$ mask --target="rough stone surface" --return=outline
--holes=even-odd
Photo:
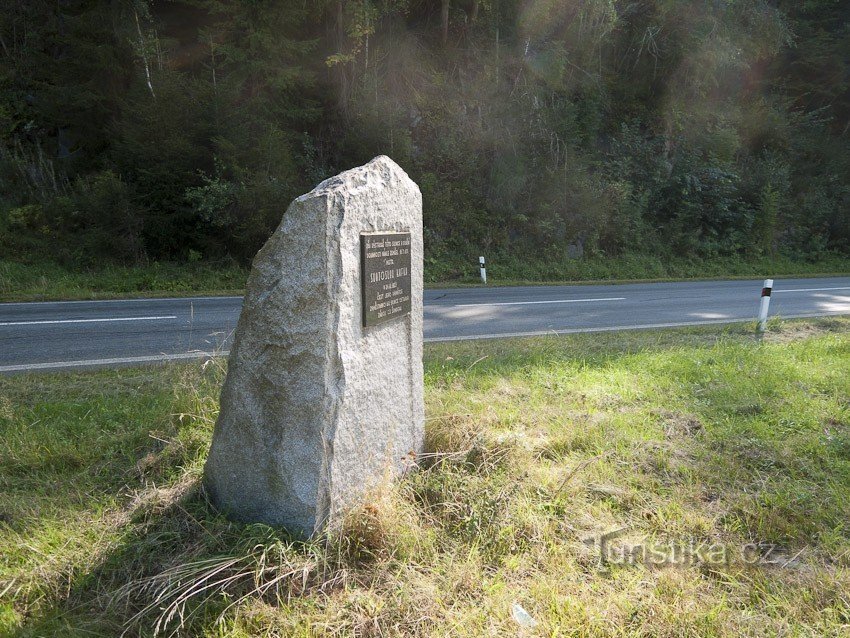
[[[221,395],[221,409],[203,479],[212,501],[226,514],[238,520],[268,523],[308,536],[334,521],[372,486],[409,468],[412,456],[422,451],[424,424],[422,349],[422,203],[419,188],[394,161],[384,156],[325,181],[292,203],[279,226],[254,261]],[[368,329],[361,326],[360,238],[361,232],[411,232],[411,313]]]

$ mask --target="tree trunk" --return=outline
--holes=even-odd
[[[479,0],[472,0],[471,11],[470,9],[469,17],[470,25],[473,25],[476,21],[478,16],[479,10]]]
[[[349,85],[347,69],[346,70],[347,63],[340,60],[336,65],[338,85],[338,108],[346,121],[348,117],[348,109]],[[336,34],[336,46],[338,54],[343,54],[345,43],[344,4],[344,0],[338,0],[337,5]]]
[[[450,6],[450,0],[442,0],[441,13],[442,37],[442,45],[446,47],[448,40],[449,12]]]
[[[12,56],[7,46],[5,41],[2,36],[2,34],[0,34],[0,45],[2,45],[2,48],[5,54],[8,58],[12,59]]]
[[[213,37],[211,31],[209,34],[209,42],[211,61],[212,82],[215,95],[217,93],[217,75],[216,60],[215,45]]]
[[[156,97],[152,83],[149,63],[146,50],[146,43],[141,30],[138,12],[134,12],[134,14],[139,40],[139,49],[145,71],[147,84],[150,92],[153,98],[156,99]]]

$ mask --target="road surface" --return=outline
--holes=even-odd
[[[429,290],[425,292],[424,328],[426,341],[436,341],[664,327],[752,320],[757,312],[762,280],[575,286],[550,286]],[[240,297],[197,298],[0,304],[0,373],[131,364],[180,359],[192,359],[228,351],[241,306]],[[770,311],[785,318],[850,314],[850,277],[776,280]]]

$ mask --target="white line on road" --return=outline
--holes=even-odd
[[[458,304],[453,304],[448,307],[468,307],[491,306],[525,305],[544,304],[556,304],[567,303],[590,302],[619,301],[627,299],[623,297],[617,297],[615,298],[595,298],[577,299],[555,300],[531,301],[507,302],[480,303]],[[437,304],[430,307],[441,307]]]
[[[117,358],[40,363],[0,366],[0,373],[9,372],[19,372],[43,370],[102,366],[128,364],[150,363],[180,360],[190,360],[204,358],[210,359],[221,356],[228,356],[230,351],[224,351],[213,353],[197,352]]]
[[[483,334],[446,337],[425,337],[424,342],[440,342],[508,338],[585,333],[646,329],[697,326],[704,325],[741,323],[753,320],[752,316],[725,319],[684,322],[647,324],[589,328],[557,329],[542,331]],[[229,350],[212,353],[199,351],[195,352],[116,358],[12,365],[0,366],[0,373],[18,372],[127,364],[150,363],[207,358],[225,357],[230,354]],[[848,313],[840,311],[828,313],[783,315],[783,319],[833,316]]]
[[[171,314],[170,316],[153,316],[131,317],[109,318],[85,319],[49,320],[24,321],[6,322],[0,322],[0,326],[14,326],[37,325],[67,324],[84,323],[112,322],[139,321],[168,320],[178,318]]]
[[[832,287],[816,288],[794,289],[775,289],[772,291],[774,294],[779,293],[802,292],[830,291],[843,290],[850,290],[850,285],[845,287]]]

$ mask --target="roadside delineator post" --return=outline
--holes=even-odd
[[[768,313],[773,283],[773,279],[765,279],[761,294],[761,300],[758,321],[758,332],[763,333],[766,329]]]
[[[487,277],[486,273],[485,260],[484,256],[479,256],[480,276],[483,284],[487,285]]]

